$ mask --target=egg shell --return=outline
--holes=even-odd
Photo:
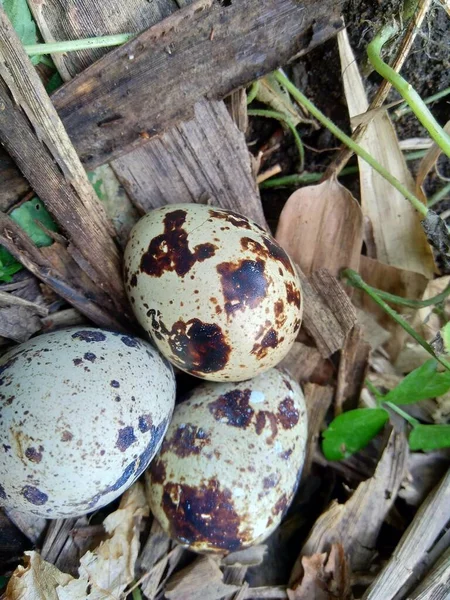
[[[175,383],[172,366],[149,344],[133,336],[88,327],[66,329],[38,336],[15,348],[0,358],[0,505],[48,518],[55,518],[81,515],[107,504],[124,492],[145,469],[161,444],[173,411],[175,396]]]
[[[173,418],[160,451],[146,473],[146,490],[152,512],[166,532],[180,543],[195,551],[225,553],[238,550],[262,541],[270,535],[280,522],[292,499],[297,487],[304,461],[307,432],[306,412],[303,394],[299,386],[286,371],[272,369],[251,380],[240,383],[203,384],[192,392],[185,401],[176,406]]]
[[[124,261],[126,289],[135,314],[140,324],[149,334],[159,349],[175,366],[198,377],[215,381],[240,381],[248,379],[278,364],[288,352],[296,338],[301,323],[302,301],[300,282],[293,264],[285,252],[265,230],[245,217],[233,212],[197,204],[180,204],[166,206],[149,212],[133,228],[126,248]]]

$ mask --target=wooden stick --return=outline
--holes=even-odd
[[[363,596],[363,600],[390,600],[394,598],[399,590],[410,578],[416,566],[421,560],[424,554],[429,551],[439,535],[450,519],[450,469],[440,483],[420,507],[413,521],[406,531],[387,565],[376,578]]]

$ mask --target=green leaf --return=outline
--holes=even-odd
[[[370,441],[382,428],[389,419],[389,415],[387,411],[381,408],[363,408],[349,411],[342,414],[335,418],[323,434],[322,449],[325,456],[328,460],[340,460],[348,457],[366,446]]]
[[[410,373],[392,390],[383,398],[383,401],[388,401],[394,404],[411,404],[422,400],[441,396],[450,390],[450,371],[438,372],[437,369],[438,364],[436,360],[429,360],[420,367]]]
[[[37,41],[36,25],[32,17],[26,0],[2,0],[3,7],[13,27],[21,41],[23,45],[31,44],[35,44]]]
[[[35,197],[11,212],[10,216],[27,234],[38,247],[50,246],[54,241],[39,225],[41,222],[49,231],[57,231],[57,227],[41,200]],[[7,282],[11,280],[12,275],[22,269],[22,265],[4,248],[0,246],[0,280]]]
[[[46,90],[48,94],[50,94],[57,89],[64,83],[59,73],[59,72],[56,71],[51,77],[47,83],[46,86]]]
[[[441,424],[433,425],[424,425],[420,424],[413,428],[409,437],[409,443],[410,449],[414,451],[421,450],[431,450],[450,447],[450,425]]]

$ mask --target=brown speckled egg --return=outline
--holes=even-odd
[[[146,473],[147,494],[152,511],[165,531],[180,543],[197,552],[231,552],[262,541],[270,535],[280,522],[292,499],[298,483],[304,461],[307,432],[306,411],[302,392],[298,384],[283,370],[272,369],[251,380],[237,384],[227,383],[205,383],[193,391],[188,398],[176,407],[173,418],[160,451]]]
[[[268,233],[252,221],[233,212],[197,204],[181,204],[162,207],[145,215],[132,230],[125,252],[125,284],[137,320],[149,334],[165,357],[179,368],[201,378],[216,381],[243,381],[278,364],[291,348],[301,324],[302,302],[300,283],[292,262],[284,251]]]
[[[0,358],[0,505],[47,518],[70,517],[83,514],[105,505],[124,492],[145,469],[161,444],[173,411],[175,396],[175,383],[172,367],[150,344],[132,336],[87,327],[66,329],[38,336],[15,348]]]

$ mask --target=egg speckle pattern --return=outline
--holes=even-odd
[[[250,380],[239,383],[204,383],[192,392],[187,399],[176,407],[172,421],[160,450],[146,473],[146,488],[151,510],[166,532],[182,544],[195,551],[224,553],[238,550],[262,541],[276,528],[293,498],[304,462],[307,431],[305,402],[300,387],[286,372],[279,369],[272,369]]]
[[[87,327],[67,329],[38,336],[15,348],[0,358],[0,505],[48,518],[66,517],[80,515],[105,505],[123,493],[146,468],[160,446],[172,414],[175,396],[175,382],[172,367],[150,344],[132,336]]]
[[[243,381],[278,364],[291,348],[301,324],[302,302],[300,282],[293,265],[286,253],[266,231],[245,217],[230,211],[193,204],[168,205],[152,211],[143,217],[132,230],[125,252],[125,285],[136,317],[164,355],[177,367],[201,378],[216,381]]]

